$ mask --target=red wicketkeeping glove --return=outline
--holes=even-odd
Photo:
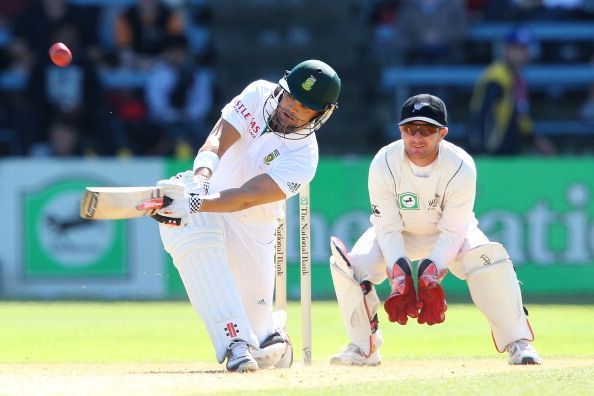
[[[415,318],[419,315],[417,303],[416,293],[411,272],[410,263],[407,258],[400,258],[394,265],[392,271],[387,270],[391,286],[391,292],[384,304],[384,308],[388,315],[389,322],[397,322],[403,326],[408,322],[408,317]]]
[[[429,325],[441,323],[445,321],[445,312],[447,308],[444,292],[440,283],[447,273],[447,269],[439,271],[436,265],[430,259],[425,259],[420,263],[418,273],[418,301],[417,306],[420,311],[417,320],[419,324],[427,323]]]

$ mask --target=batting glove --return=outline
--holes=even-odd
[[[447,270],[439,270],[434,262],[428,259],[424,259],[419,265],[418,274],[418,306],[420,313],[417,320],[419,324],[427,323],[429,325],[441,323],[445,321],[445,313],[447,306],[443,289],[441,285],[442,280],[448,272]]]
[[[389,322],[397,322],[403,326],[408,322],[408,317],[415,318],[418,316],[417,300],[411,270],[410,261],[405,258],[401,258],[396,261],[391,271],[388,266],[387,272],[391,287],[391,292],[384,304],[384,308],[388,315]]]
[[[209,183],[208,179],[203,175],[194,176],[193,171],[185,171],[177,174],[169,179],[162,180],[157,182],[157,186],[162,188],[164,194],[173,200],[168,205],[157,211],[153,218],[157,221],[165,225],[174,227],[187,225],[189,219],[189,215],[200,211],[202,201],[202,197],[208,193]]]

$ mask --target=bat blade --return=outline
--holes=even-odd
[[[164,196],[162,188],[154,187],[87,187],[81,201],[80,212],[81,217],[89,220],[100,219],[125,219],[153,215],[159,209],[168,205],[171,201],[170,197]]]

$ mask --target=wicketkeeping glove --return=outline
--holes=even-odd
[[[417,299],[411,271],[410,261],[405,258],[399,258],[396,262],[391,270],[387,269],[391,287],[391,292],[384,304],[384,308],[388,315],[389,322],[397,322],[403,326],[408,322],[408,317],[415,318],[418,316]]]
[[[447,273],[447,269],[439,271],[435,263],[428,259],[424,259],[419,265],[418,274],[418,296],[419,300],[418,305],[420,312],[417,322],[421,324],[426,323],[430,325],[441,323],[445,321],[445,312],[447,309],[447,304],[441,282]]]

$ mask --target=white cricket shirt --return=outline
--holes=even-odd
[[[253,177],[265,173],[269,175],[283,191],[288,198],[296,194],[313,179],[318,163],[318,147],[315,133],[299,140],[287,140],[267,130],[263,110],[266,100],[278,85],[268,81],[258,80],[247,86],[244,90],[222,109],[222,118],[235,127],[242,137],[223,154],[216,172],[212,175],[209,193],[216,193],[229,188],[238,188]],[[283,216],[283,201],[269,203],[230,214],[234,218],[244,223],[259,227],[270,228],[271,233],[276,224],[276,219]]]
[[[478,224],[473,211],[476,189],[476,169],[473,159],[461,148],[447,141],[440,142],[438,157],[426,177],[414,176],[410,163],[405,154],[403,141],[399,140],[382,148],[373,159],[370,167],[368,185],[372,209],[371,222],[374,226],[380,248],[387,264],[391,265],[399,258],[404,256],[414,260],[428,258],[432,260],[441,268],[446,268],[458,253],[468,232]]]

